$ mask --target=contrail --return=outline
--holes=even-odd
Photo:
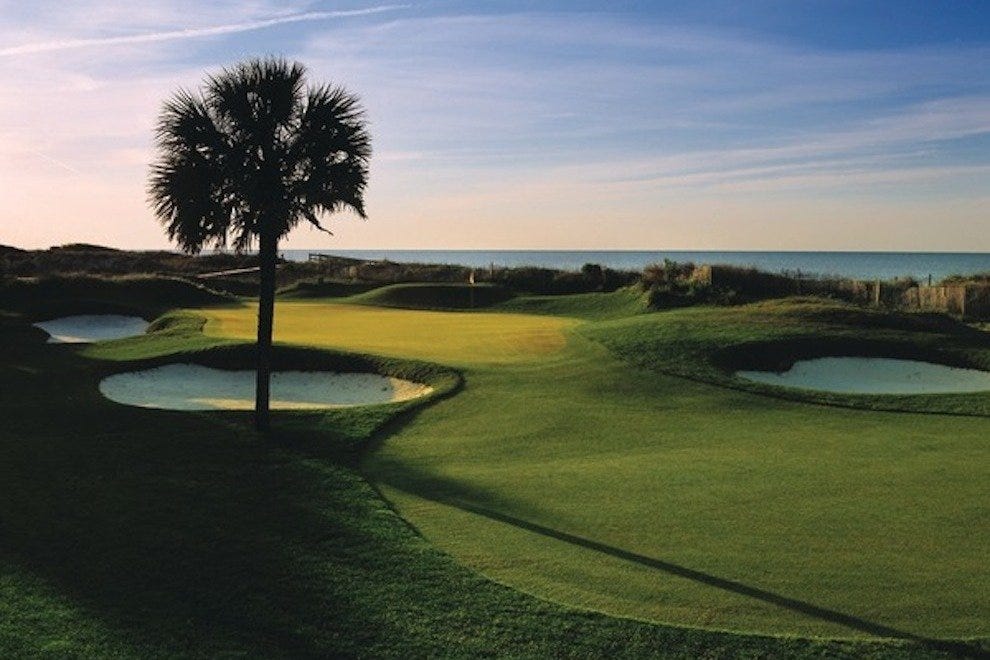
[[[32,154],[63,169],[77,175],[82,174],[81,171],[65,162],[55,158],[36,150],[27,150]]]
[[[407,5],[381,5],[362,9],[334,11],[314,11],[267,19],[208,27],[113,37],[58,40],[25,44],[0,49],[0,56],[10,56],[57,51],[95,46],[107,46],[146,43],[192,38],[206,37],[257,30],[281,24],[316,21],[355,16],[361,16],[393,11],[410,7]]]

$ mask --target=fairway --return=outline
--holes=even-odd
[[[988,617],[987,530],[988,420],[854,411],[773,400],[637,370],[610,357],[600,348],[576,338],[567,358],[542,366],[469,374],[466,392],[424,413],[365,462],[367,470],[410,521],[433,542],[491,578],[558,601],[636,618],[734,630],[822,636],[965,636],[985,634]]]
[[[917,2],[217,2],[38,1],[5,10],[0,140],[0,476],[0,659],[163,659],[990,660],[990,57],[990,2]]]
[[[941,640],[985,639],[988,614],[987,417],[878,412],[800,403],[698,382],[712,376],[705,351],[761,337],[855,333],[944,342],[983,356],[970,335],[899,328],[878,329],[872,313],[823,301],[643,313],[627,292],[524,301],[542,314],[437,313],[322,302],[278,305],[279,322],[301,343],[441,359],[457,367],[282,345],[276,349],[281,370],[372,371],[428,384],[436,390],[420,401],[320,412],[278,411],[272,437],[251,433],[248,413],[151,410],[113,403],[99,393],[105,377],[187,362],[225,369],[249,369],[252,344],[202,336],[200,310],[166,314],[145,335],[78,349],[47,345],[43,334],[17,318],[0,324],[10,350],[0,359],[1,407],[10,423],[0,434],[2,462],[14,485],[0,505],[6,531],[0,654],[20,658],[42,638],[64,655],[156,657],[169,655],[390,656],[496,653],[519,658],[554,655],[643,657],[665,648],[678,657],[942,657]],[[210,308],[210,333],[251,326],[251,307]],[[951,407],[984,411],[987,395],[958,395]],[[470,342],[451,341],[449,329],[476,330]],[[938,401],[911,399],[919,409],[938,409]]]
[[[664,375],[624,362],[586,335],[623,339],[614,326],[640,337],[664,336],[673,328],[717,318],[721,328],[735,327],[719,313],[753,319],[757,327],[781,328],[808,313],[802,306],[720,312],[694,309],[581,326],[592,331],[576,333],[577,320],[517,315],[404,311],[338,304],[280,303],[276,319],[279,339],[467,364],[465,391],[425,411],[364,460],[365,470],[400,511],[426,537],[464,563],[501,582],[559,602],[652,621],[742,631],[836,637],[969,637],[985,635],[990,612],[990,581],[984,561],[990,538],[987,511],[990,419],[889,413],[789,402]],[[249,308],[209,311],[208,333],[247,337],[254,321]]]
[[[281,342],[368,352],[384,355],[431,360],[449,364],[504,363],[530,359],[560,350],[565,344],[564,330],[574,325],[574,320],[518,314],[495,314],[471,312],[442,312],[377,308],[353,304],[283,301],[278,304],[275,320],[275,340]],[[257,306],[245,305],[241,307],[215,308],[201,311],[209,319],[204,331],[207,335],[252,340],[256,332]]]

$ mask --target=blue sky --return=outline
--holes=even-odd
[[[375,141],[366,223],[347,216],[332,220],[333,239],[304,228],[292,233],[286,248],[520,248],[990,250],[990,3],[978,2],[471,2],[430,1],[405,4],[346,2],[0,2],[0,242],[37,248],[77,240],[131,247],[164,247],[167,243],[145,204],[144,188],[155,116],[167,94],[180,86],[195,87],[205,74],[245,57],[277,53],[307,63],[312,79],[341,82],[364,98]]]

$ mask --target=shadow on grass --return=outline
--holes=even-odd
[[[699,632],[566,611],[493,584],[458,566],[408,533],[356,473],[340,465],[278,446],[254,433],[239,417],[146,410],[110,404],[97,393],[99,378],[122,365],[85,359],[74,350],[50,347],[29,337],[10,342],[0,361],[0,540],[0,561],[37,580],[14,578],[2,585],[20,604],[11,611],[17,620],[0,620],[0,656],[35,655],[46,636],[63,644],[66,656],[205,657],[302,657],[470,654],[539,655],[564,654],[602,656],[624,650],[633,657],[658,649],[690,656],[811,654],[816,643]],[[327,423],[343,444],[357,443],[380,418],[340,415]],[[315,439],[297,429],[282,429],[282,438],[304,445]],[[379,438],[416,415],[414,409],[377,433]],[[32,597],[24,582],[44,584],[44,597]],[[906,646],[882,647],[883,657],[896,657]],[[75,606],[70,617],[57,606],[63,600]],[[491,511],[504,510],[503,504],[485,501]]]
[[[626,550],[592,539],[552,528],[497,509],[509,508],[508,503],[499,501],[487,492],[456,480],[437,476],[408,466],[391,463],[385,465],[381,483],[415,496],[566,543],[742,596],[748,597],[810,617],[882,638],[891,638],[913,642],[925,647],[963,657],[988,658],[990,654],[978,645],[960,641],[929,638],[828,608],[660,559]]]
[[[23,643],[36,643],[46,631],[77,641],[95,633],[139,658],[174,653],[184,656],[246,655],[303,657],[358,653],[364,640],[377,639],[388,625],[378,585],[369,585],[352,566],[373,566],[386,576],[400,572],[397,558],[371,555],[379,529],[354,524],[355,519],[377,522],[375,500],[354,499],[366,486],[354,472],[322,461],[306,460],[251,431],[247,418],[142,409],[108,403],[96,391],[100,376],[115,365],[84,359],[73,351],[22,342],[0,365],[0,419],[0,479],[4,493],[0,506],[0,536],[3,562],[35,577],[81,613],[68,629],[60,612],[46,601],[28,602],[17,612]],[[359,437],[381,420],[354,417],[336,422],[343,436]],[[28,651],[9,639],[0,639],[0,647],[17,656]]]

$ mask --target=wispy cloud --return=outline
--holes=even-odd
[[[58,159],[54,158],[36,150],[29,150],[30,153],[64,170],[73,174],[81,174],[82,172],[73,166]]]
[[[492,6],[475,15],[451,15],[471,3],[418,3],[414,0],[352,0],[353,4],[307,0],[93,0],[86,5],[40,0],[27,11],[12,2],[0,34],[0,175],[9,193],[0,198],[0,242],[19,242],[5,218],[43,212],[49,232],[33,241],[97,240],[109,225],[132,233],[131,245],[162,245],[164,240],[146,208],[143,192],[155,115],[170,89],[197,84],[205,73],[258,52],[283,52],[306,63],[314,80],[340,82],[360,95],[369,114],[376,148],[367,203],[374,221],[350,225],[332,240],[339,247],[397,246],[565,247],[583,240],[588,247],[711,246],[820,247],[860,222],[868,205],[877,226],[922,221],[932,215],[986,241],[984,201],[990,180],[990,80],[986,67],[990,43],[971,41],[868,48],[862,45],[826,46],[703,21],[681,24],[626,12],[577,12],[561,3],[557,10],[516,12]],[[56,178],[71,213],[35,204]],[[287,247],[319,247],[323,238],[304,233]],[[67,236],[62,215],[72,215],[80,233]],[[920,246],[937,236],[903,233]],[[887,247],[880,232],[869,245]],[[752,236],[771,236],[760,246]]]
[[[380,5],[360,9],[332,11],[317,11],[286,15],[272,18],[205,27],[108,37],[66,39],[29,43],[0,49],[0,56],[4,57],[100,46],[128,45],[186,39],[211,37],[258,30],[284,24],[322,21],[339,18],[373,15],[407,8],[409,5]]]
[[[771,170],[790,171],[825,166],[860,164],[872,160],[880,169],[896,159],[922,157],[941,142],[963,138],[975,138],[990,134],[990,97],[960,97],[923,103],[837,131],[809,131],[794,139],[752,147],[686,151],[654,158],[605,161],[603,168],[617,173],[604,179],[619,182],[670,185],[678,181],[686,183],[711,182],[720,177],[735,178],[740,174],[758,173],[763,174]]]

